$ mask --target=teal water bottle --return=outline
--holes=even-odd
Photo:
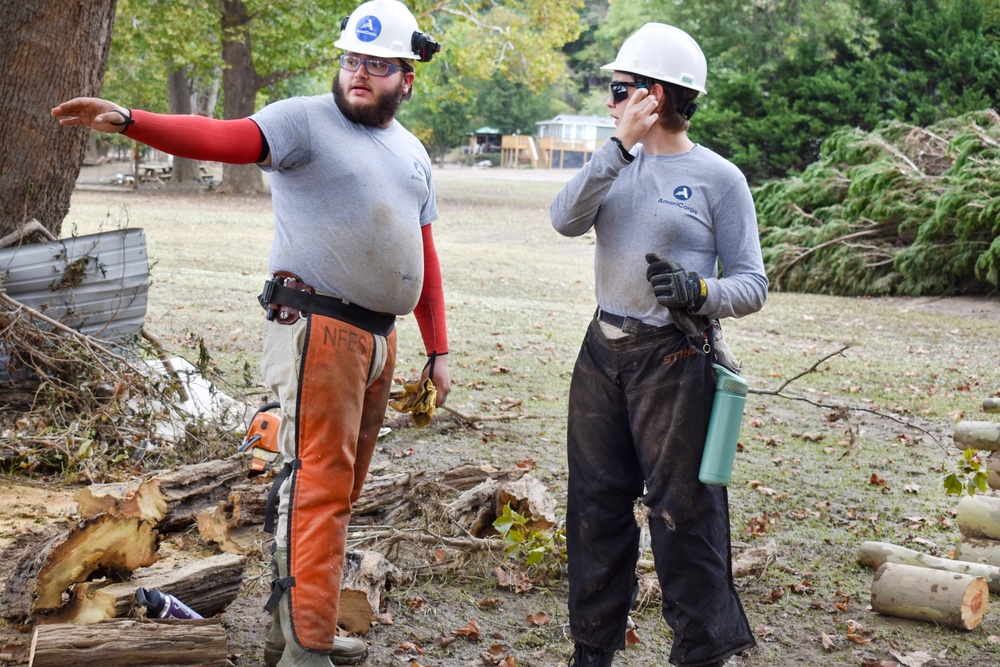
[[[699,480],[705,484],[727,486],[731,476],[748,388],[747,382],[740,376],[717,364],[713,364],[717,379],[711,415],[705,443],[699,475]]]

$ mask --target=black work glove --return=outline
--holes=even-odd
[[[673,309],[680,309],[692,314],[698,311],[705,302],[707,295],[707,287],[705,281],[698,277],[697,273],[689,273],[679,264],[669,259],[661,259],[656,254],[648,253],[646,259],[649,265],[646,274],[647,279],[651,284],[658,303],[665,307]]]

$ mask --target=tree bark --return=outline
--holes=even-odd
[[[966,561],[986,564],[1000,567],[1000,541],[982,538],[968,537],[963,536],[956,545],[954,558]]]
[[[954,440],[957,445],[967,448],[995,451],[1000,450],[1000,423],[984,421],[961,421],[954,427]]]
[[[226,553],[168,568],[153,567],[136,570],[127,581],[114,583],[105,582],[88,582],[75,585],[68,602],[56,611],[37,618],[39,624],[78,623],[92,623],[116,617],[131,616],[136,610],[135,593],[139,587],[149,590],[157,589],[170,594],[204,617],[214,616],[223,612],[240,592],[247,557]]]
[[[255,548],[263,535],[262,528],[265,519],[267,495],[271,485],[263,484],[242,484],[232,489],[227,501],[221,502],[214,508],[201,511],[197,515],[197,526],[200,539],[206,545],[217,544],[223,552],[234,554],[246,554]]]
[[[0,107],[5,113],[0,129],[0,236],[15,231],[34,217],[58,237],[83,159],[90,130],[63,128],[48,114],[53,105],[76,96],[96,96],[101,89],[115,15],[117,0],[94,0],[87,2],[67,2],[63,0],[39,0],[35,2],[5,2],[0,5],[0,71]]]
[[[88,517],[105,513],[125,517],[140,517],[153,523],[161,530],[166,532],[178,530],[194,524],[198,513],[214,507],[227,498],[232,485],[245,479],[249,471],[249,455],[237,455],[227,459],[187,465],[161,474],[140,484],[134,492],[124,484],[94,485],[84,488],[75,495],[81,516]]]
[[[251,17],[243,0],[221,0],[223,39],[222,56],[227,65],[223,73],[224,119],[239,119],[254,114],[256,94],[261,87],[253,62],[249,39],[249,25]],[[223,168],[223,180],[219,192],[235,194],[250,194],[264,192],[263,179],[259,168],[254,165],[235,165],[225,164]]]
[[[189,115],[193,113],[192,97],[193,93],[188,73],[189,67],[171,68],[168,74],[168,85],[169,113],[174,114],[180,114]],[[198,182],[200,175],[198,161],[174,156],[170,184]]]
[[[979,577],[893,563],[885,563],[876,571],[871,590],[871,605],[873,610],[880,613],[899,617],[926,621],[958,629],[971,630],[979,625],[987,610],[989,594],[986,582]]]
[[[212,667],[228,666],[228,647],[225,630],[218,619],[140,621],[121,619],[89,625],[64,624],[39,626],[34,630],[28,667],[78,667],[82,665],[99,665],[103,667],[129,667],[137,665],[148,667],[174,667],[182,665]]]
[[[941,558],[922,553],[900,546],[883,542],[865,541],[858,550],[857,558],[858,564],[875,569],[886,563],[902,564],[980,577],[985,580],[991,592],[1000,594],[1000,568],[983,563]]]
[[[964,496],[959,502],[957,509],[957,521],[961,534],[967,537],[986,538],[1000,541],[1000,498],[977,495],[978,496]]]
[[[158,560],[157,534],[150,523],[135,517],[119,519],[106,514],[80,522],[68,530],[60,532],[39,547],[26,550],[14,563],[0,600],[0,614],[6,618],[27,618],[38,613],[57,609],[63,605],[62,596],[71,585],[83,582],[96,571],[128,574],[140,567],[147,567]]]
[[[988,487],[995,490],[1000,488],[1000,452],[992,452],[987,459],[987,483]]]

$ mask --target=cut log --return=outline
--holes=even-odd
[[[440,483],[452,489],[460,491],[468,490],[487,480],[494,480],[502,482],[516,480],[529,472],[523,468],[512,468],[504,470],[498,469],[486,463],[479,464],[465,464],[439,474],[437,478]]]
[[[1000,594],[1000,568],[986,564],[961,560],[954,560],[936,557],[894,544],[874,541],[865,541],[858,550],[857,558],[858,564],[875,569],[886,563],[902,564],[980,577],[985,580],[991,592]]]
[[[262,528],[263,520],[253,525],[238,525],[237,520],[233,515],[232,506],[227,503],[220,503],[217,507],[211,510],[204,510],[197,515],[197,526],[200,539],[206,545],[217,545],[222,552],[233,554],[247,554],[260,548],[260,543],[264,537]]]
[[[225,630],[218,619],[138,621],[129,619],[117,619],[89,625],[65,624],[36,626],[32,640],[28,667],[79,667],[83,665],[99,665],[103,667],[131,667],[137,665],[148,667],[192,666],[221,667],[232,664],[227,660],[228,648]]]
[[[81,522],[59,533],[39,548],[23,554],[14,564],[0,600],[0,615],[9,618],[27,618],[37,613],[57,609],[63,605],[62,595],[74,584],[86,581],[91,574],[98,570],[109,573],[128,574],[139,568],[151,565],[157,561],[157,534],[150,523],[135,517],[121,519],[105,514]]]
[[[143,482],[133,491],[125,485],[94,485],[81,490],[75,497],[81,516],[90,517],[104,513],[126,517],[139,517],[151,522],[162,532],[181,530],[195,523],[198,512],[213,508],[220,502],[226,500],[233,485],[246,479],[250,469],[250,455],[241,454],[226,459],[188,465],[163,473]]]
[[[1000,489],[1000,452],[992,452],[987,459],[987,483],[990,489]]]
[[[979,577],[895,563],[885,563],[876,571],[871,590],[871,607],[875,612],[899,617],[926,621],[962,630],[972,630],[980,624],[987,610],[989,593],[986,581]]]
[[[1000,398],[987,398],[983,400],[982,407],[983,411],[987,413],[1000,413]]]
[[[212,616],[223,612],[240,592],[246,561],[244,556],[226,553],[168,568],[144,568],[137,570],[128,581],[113,583],[106,581],[79,583],[72,589],[69,602],[56,611],[37,617],[38,624],[69,623],[91,623],[116,617],[130,616],[136,611],[135,592],[140,587],[150,590],[156,589],[171,594],[204,617]]]
[[[346,552],[345,567],[342,582],[338,619],[338,624],[350,632],[358,634],[367,634],[373,622],[381,612],[383,591],[388,590],[392,585],[404,582],[404,575],[399,569],[379,553],[371,551],[351,551]]]
[[[955,558],[971,562],[977,562],[1000,567],[1000,541],[984,538],[967,537],[962,536],[955,548]]]
[[[1000,540],[1000,498],[977,495],[975,496],[964,496],[959,502],[957,509],[957,522],[962,536]]]
[[[954,428],[954,442],[964,448],[969,448],[993,451],[1000,450],[1000,423],[984,421],[959,421]]]
[[[360,496],[352,508],[351,525],[389,525],[407,518],[416,508],[413,492],[414,488],[425,481],[424,472],[392,473],[378,476],[370,475],[366,481]]]

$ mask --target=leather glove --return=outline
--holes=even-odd
[[[425,378],[422,382],[404,383],[402,392],[395,391],[390,395],[389,406],[401,413],[409,412],[411,421],[416,427],[421,428],[429,424],[436,406],[437,389],[430,378]]]
[[[647,253],[646,258],[648,265],[646,275],[647,279],[651,284],[658,303],[663,306],[672,309],[680,309],[690,314],[696,313],[705,302],[707,295],[707,285],[695,272],[688,273],[680,264],[669,259],[662,259],[653,253]]]

